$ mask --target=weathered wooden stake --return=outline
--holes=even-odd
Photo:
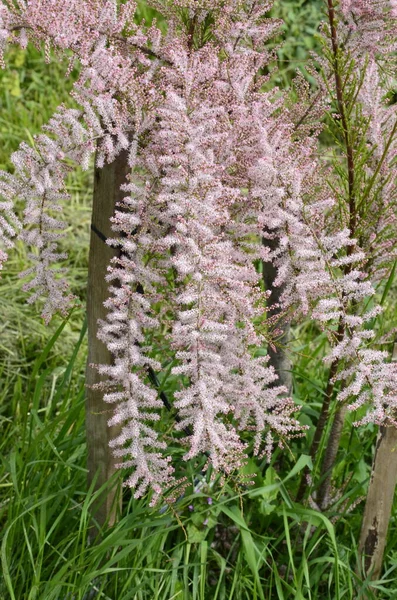
[[[380,576],[383,562],[383,558],[397,480],[397,428],[381,426],[379,430],[364,513],[359,544],[359,557],[358,572],[366,577],[370,575],[371,579],[376,581]]]
[[[90,486],[96,476],[95,490],[101,488],[115,473],[115,462],[108,443],[117,435],[117,429],[108,427],[108,421],[112,413],[111,407],[103,401],[103,392],[90,386],[101,381],[101,377],[91,364],[112,364],[112,356],[102,342],[97,338],[98,320],[106,318],[106,310],[104,304],[109,295],[108,284],[105,280],[108,265],[117,252],[105,243],[106,238],[112,237],[110,218],[114,215],[116,203],[124,196],[119,187],[125,182],[129,171],[126,152],[122,152],[113,163],[101,169],[95,168],[89,263],[87,301],[88,343],[88,358],[86,372],[86,429],[88,452],[88,482]],[[114,525],[121,508],[121,483],[116,483],[111,489],[107,487],[92,507],[92,514],[100,527]],[[92,527],[92,538],[97,534],[96,528]]]
[[[272,263],[263,263],[263,278],[266,290],[271,292],[270,300],[271,304],[268,314],[269,317],[280,317],[277,325],[281,332],[278,341],[279,347],[274,350],[269,344],[268,350],[269,360],[268,365],[274,367],[275,371],[278,376],[278,380],[273,383],[277,386],[280,385],[286,386],[290,395],[292,392],[292,372],[291,361],[288,355],[290,336],[290,324],[281,316],[282,310],[278,305],[282,294],[284,290],[283,286],[279,287],[273,286],[277,276],[277,270]],[[279,239],[275,239],[263,239],[263,244],[273,250],[277,248]]]
[[[393,426],[381,426],[379,430],[365,507],[359,543],[359,560],[357,568],[358,573],[373,580],[379,579],[381,573],[384,553],[397,479],[397,428]],[[394,344],[393,361],[397,361],[397,344]]]

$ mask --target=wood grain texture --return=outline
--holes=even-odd
[[[378,435],[376,449],[363,518],[359,544],[359,554],[360,560],[359,569],[365,577],[370,575],[373,580],[379,579],[382,568],[384,551],[387,539],[387,535],[391,514],[395,489],[397,482],[397,429],[391,425],[390,427],[380,427]]]
[[[373,580],[379,579],[382,571],[383,559],[397,481],[397,428],[393,426],[381,426],[379,429],[364,513],[359,542],[359,560],[357,568],[358,573],[365,577],[369,576]],[[394,347],[392,360],[397,362],[397,343]]]
[[[280,332],[277,341],[277,348],[274,349],[269,343],[267,351],[269,358],[268,365],[274,367],[275,371],[278,376],[278,380],[271,384],[276,386],[283,385],[288,389],[288,394],[292,394],[292,368],[290,358],[288,354],[290,339],[290,324],[283,317],[279,303],[284,290],[284,286],[276,287],[274,284],[278,271],[276,267],[271,263],[263,263],[263,277],[265,289],[271,292],[269,304],[268,316],[276,318],[277,328]],[[274,239],[263,239],[263,245],[273,251],[277,249],[278,245],[278,238]]]
[[[112,237],[110,218],[114,215],[116,203],[123,197],[119,186],[126,181],[126,176],[128,172],[127,153],[123,151],[113,163],[101,169],[95,169],[92,217],[92,224],[90,244],[87,301],[88,345],[88,358],[86,372],[86,429],[88,452],[88,482],[90,486],[96,476],[95,490],[97,490],[115,474],[115,462],[108,443],[118,434],[118,428],[108,426],[108,421],[112,414],[112,407],[103,401],[103,391],[90,387],[101,381],[101,377],[92,364],[112,364],[112,356],[106,347],[97,337],[98,320],[106,318],[106,311],[104,304],[109,295],[108,284],[105,280],[108,265],[117,252],[106,244],[102,238]],[[114,524],[121,507],[121,489],[120,480],[110,490],[100,496],[93,506],[93,517],[101,527]]]

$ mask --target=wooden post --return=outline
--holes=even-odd
[[[106,318],[106,310],[104,304],[109,295],[108,284],[105,280],[108,265],[117,252],[105,243],[106,238],[113,237],[110,220],[115,211],[116,203],[124,196],[119,187],[125,182],[129,169],[127,160],[128,152],[122,152],[112,164],[106,165],[101,169],[95,168],[88,278],[87,303],[88,345],[88,358],[86,372],[86,429],[88,453],[88,482],[90,486],[96,476],[95,490],[101,488],[115,473],[115,462],[108,443],[118,434],[118,428],[110,428],[107,423],[112,413],[112,407],[103,401],[103,391],[90,387],[102,380],[97,370],[90,365],[95,364],[112,364],[112,356],[104,344],[97,338],[98,320]],[[113,525],[121,511],[121,485],[117,483],[101,495],[92,507],[92,514],[100,527]],[[95,537],[97,531],[94,526],[91,537]]]
[[[391,516],[394,495],[397,482],[397,428],[393,426],[381,426],[379,430],[365,507],[359,543],[359,562],[356,570],[365,577],[369,576],[373,580],[379,579],[382,568],[384,551],[386,545],[388,528]],[[397,362],[397,345],[395,343],[392,360]]]
[[[359,543],[359,557],[358,572],[367,577],[369,574],[372,580],[379,579],[382,568],[384,551],[387,539],[387,535],[391,514],[395,489],[397,482],[397,428],[392,426],[388,427],[382,426],[379,430],[365,507]]]
[[[288,394],[292,394],[292,377],[291,362],[288,355],[290,338],[290,325],[281,315],[282,310],[279,306],[281,296],[284,290],[284,286],[278,287],[274,287],[274,282],[277,276],[277,270],[272,263],[263,263],[263,278],[266,290],[271,292],[270,300],[271,304],[268,313],[269,317],[280,317],[278,323],[278,328],[282,332],[278,339],[279,347],[275,349],[268,345],[269,366],[273,366],[279,379],[271,385],[277,386],[280,385],[285,386],[288,390]],[[267,239],[263,238],[263,244],[274,251],[278,246],[278,239]]]

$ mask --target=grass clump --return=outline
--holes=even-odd
[[[3,389],[0,489],[1,553],[3,575],[0,581],[0,598],[36,600],[105,598],[115,600],[171,600],[217,600],[321,598],[356,598],[365,584],[358,582],[353,571],[361,509],[354,507],[366,481],[355,478],[326,515],[295,503],[294,498],[301,473],[306,466],[312,467],[309,457],[304,452],[308,442],[292,445],[290,457],[277,450],[270,465],[251,463],[246,468],[255,474],[254,486],[235,485],[231,480],[222,485],[200,475],[193,475],[184,495],[174,503],[149,508],[146,498],[136,502],[125,489],[122,514],[117,524],[105,531],[99,543],[89,544],[90,509],[96,497],[86,486],[86,450],[84,420],[84,327],[67,363],[54,374],[55,359],[48,358],[62,347],[66,321],[58,329],[34,363],[30,378],[17,377]],[[396,566],[389,557],[388,571],[378,586],[378,598],[394,598],[390,586]],[[356,460],[357,444],[354,439],[344,457],[344,468],[351,469]],[[306,382],[299,387],[310,393],[314,382]],[[315,407],[305,403],[306,412],[316,411]]]

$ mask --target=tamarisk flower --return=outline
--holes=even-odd
[[[177,292],[175,302],[178,312],[171,334],[172,344],[180,364],[172,372],[188,377],[189,383],[175,394],[181,420],[179,428],[193,427],[186,459],[205,451],[214,466],[229,472],[241,463],[245,448],[232,423],[256,431],[254,450],[258,453],[263,443],[263,433],[267,432],[265,453],[271,453],[271,430],[284,437],[296,433],[299,428],[291,417],[292,407],[282,388],[266,387],[276,379],[265,359],[253,359],[249,347],[261,344],[261,337],[252,326],[252,320],[261,316],[257,309],[262,300],[252,259],[258,257],[274,261],[279,270],[278,284],[287,283],[283,303],[285,310],[299,310],[325,324],[342,318],[347,323],[346,340],[332,340],[332,324],[329,328],[333,356],[340,355],[346,362],[359,360],[365,356],[362,346],[368,339],[360,329],[369,317],[358,318],[347,313],[346,306],[352,301],[360,301],[374,292],[371,285],[362,279],[362,272],[356,268],[365,258],[347,229],[335,231],[333,218],[328,218],[334,204],[319,183],[315,138],[294,141],[294,123],[275,116],[280,105],[273,94],[257,94],[255,78],[262,59],[254,49],[244,53],[231,49],[227,59],[221,61],[215,45],[192,51],[188,43],[174,43],[166,48],[167,65],[161,71],[166,100],[157,109],[158,118],[144,149],[140,150],[149,181],[156,181],[157,221],[168,228],[151,247],[164,257],[158,264],[159,270],[172,268],[176,274]],[[280,237],[279,250],[265,255],[260,239],[263,227]],[[373,361],[372,384],[377,382],[377,361]],[[307,202],[306,197],[314,189],[317,193],[315,202]]]
[[[346,383],[336,397],[343,403],[350,399],[349,409],[354,410],[365,404],[368,408],[367,414],[360,423],[372,422],[381,423],[393,421],[395,417],[397,369],[395,363],[388,363],[386,354],[369,348],[374,332],[366,328],[366,324],[381,312],[381,307],[377,306],[369,310],[356,310],[376,292],[364,269],[366,255],[358,246],[357,240],[351,238],[349,230],[332,231],[333,219],[323,221],[333,201],[325,200],[311,203],[295,197],[292,206],[288,198],[289,211],[280,211],[279,217],[285,214],[284,237],[280,237],[281,245],[288,249],[283,252],[275,251],[273,259],[279,267],[279,282],[286,282],[285,291],[281,301],[285,310],[299,310],[314,319],[326,330],[330,344],[330,350],[325,360],[330,363],[336,361],[343,366],[334,378]]]
[[[65,193],[65,179],[70,169],[70,161],[87,169],[92,155],[97,149],[97,161],[100,166],[115,159],[119,152],[129,146],[129,132],[134,128],[134,113],[132,106],[138,111],[144,99],[152,67],[151,61],[137,47],[127,56],[124,43],[120,48],[114,44],[108,44],[110,37],[120,33],[131,18],[132,3],[125,4],[118,14],[113,2],[97,3],[77,3],[72,0],[63,4],[61,9],[55,11],[54,2],[19,2],[19,11],[2,9],[3,26],[11,33],[23,27],[36,40],[50,41],[61,50],[70,48],[82,64],[81,74],[72,92],[73,99],[81,106],[81,110],[60,107],[45,128],[46,132],[36,138],[34,149],[23,143],[12,158],[15,168],[15,174],[0,173],[2,195],[7,198],[18,197],[25,202],[23,223],[25,228],[19,237],[35,250],[28,255],[35,264],[21,275],[33,277],[25,286],[25,290],[35,290],[31,302],[40,297],[47,297],[42,316],[48,322],[55,311],[66,314],[72,298],[68,291],[66,281],[57,276],[64,271],[53,266],[66,258],[66,254],[56,249],[66,225],[59,217],[67,197]],[[1,203],[0,208],[8,212],[7,220],[1,216],[1,227],[9,236],[12,232],[10,222],[15,220],[10,213],[10,204]],[[148,67],[143,75],[137,71],[137,66],[143,63]],[[139,30],[135,28],[135,39],[143,40]],[[7,255],[2,251],[2,261]]]
[[[156,392],[145,381],[147,368],[160,369],[161,365],[146,355],[144,347],[146,331],[154,330],[159,327],[159,322],[152,310],[152,298],[158,299],[158,286],[165,283],[158,271],[146,263],[146,253],[151,250],[159,235],[164,234],[163,228],[157,226],[151,211],[151,189],[131,183],[124,186],[131,196],[125,196],[119,206],[113,219],[113,230],[123,235],[108,242],[119,248],[120,257],[114,259],[106,279],[111,283],[110,296],[106,303],[108,310],[106,321],[100,323],[99,338],[103,340],[114,357],[114,365],[98,365],[99,373],[106,375],[104,400],[115,405],[114,416],[109,420],[109,425],[121,424],[121,434],[110,443],[116,455],[124,459],[118,466],[133,469],[125,484],[135,489],[135,497],[141,497],[149,488],[153,490],[152,504],[173,482],[173,468],[170,464],[170,457],[163,455],[167,445],[160,439],[152,424],[160,419],[159,412],[163,405]]]
[[[115,0],[90,0],[83,2],[76,0],[68,0],[62,3],[51,0],[17,0],[14,4],[2,5],[0,13],[2,32],[2,39],[14,41],[17,35],[22,46],[26,46],[28,37],[32,37],[37,42],[44,41],[47,45],[47,53],[51,45],[60,50],[72,50],[82,56],[89,56],[103,41],[120,35],[126,26],[133,26],[133,18],[136,8],[136,3],[129,0],[118,8]]]
[[[348,406],[349,410],[356,410],[370,401],[370,408],[364,417],[354,424],[363,425],[369,423],[374,423],[380,425],[384,424],[397,426],[396,416],[397,412],[397,369],[395,363],[388,361],[388,353],[370,349],[361,349],[358,353],[360,359],[355,366],[340,372],[337,378],[350,379],[350,383],[339,394],[339,400],[344,401],[350,398],[355,398]]]
[[[62,210],[62,204],[68,197],[65,191],[65,179],[70,169],[68,159],[87,168],[89,158],[95,150],[99,126],[99,119],[96,130],[90,115],[84,121],[85,113],[74,109],[61,108],[51,119],[46,129],[48,133],[38,135],[33,148],[23,143],[18,151],[13,154],[12,161],[15,167],[14,175],[0,173],[1,189],[4,195],[9,194],[11,185],[14,195],[25,202],[23,223],[25,227],[19,236],[27,245],[37,250],[28,254],[34,265],[20,276],[34,276],[25,286],[26,290],[35,290],[29,301],[33,302],[40,297],[46,297],[46,302],[43,312],[43,317],[47,323],[56,310],[66,314],[71,299],[66,282],[57,275],[63,271],[52,266],[66,258],[66,254],[58,251],[57,247],[66,225],[58,216]],[[112,101],[103,104],[108,115],[112,108]],[[102,131],[102,136],[106,136],[106,130]]]
[[[391,86],[390,78],[385,74],[381,75],[379,66],[372,56],[368,61],[358,96],[363,116],[367,122],[366,137],[368,152],[368,159],[365,166],[366,178],[373,185],[368,185],[364,192],[366,196],[362,206],[365,211],[365,227],[361,233],[362,245],[366,248],[367,260],[365,272],[372,281],[379,281],[388,276],[397,255],[397,242],[395,233],[397,226],[397,187],[395,177],[395,161],[397,153],[397,112],[395,103],[388,105],[384,94]]]
[[[296,136],[294,124],[287,120],[285,113],[279,121],[269,108],[266,94],[251,97],[249,112],[232,107],[240,117],[235,123],[235,146],[239,155],[236,180],[249,180],[247,201],[239,211],[252,235],[263,229],[265,237],[279,239],[276,248],[269,251],[263,260],[273,262],[279,272],[274,285],[283,286],[281,304],[285,312],[313,318],[327,331],[330,343],[329,362],[337,360],[342,367],[336,378],[348,382],[339,394],[340,401],[350,400],[350,409],[366,404],[370,407],[364,421],[386,422],[394,418],[396,366],[387,362],[383,353],[368,348],[374,335],[365,325],[380,312],[380,307],[361,313],[351,307],[359,306],[375,293],[369,277],[376,267],[366,268],[368,258],[378,266],[381,257],[363,251],[347,227],[341,229],[334,216],[336,202],[325,185],[327,172],[317,159],[317,138]],[[379,157],[390,160],[389,165],[393,164],[394,150],[392,109],[381,109],[379,97],[368,95],[365,82],[360,92],[372,98],[372,104],[365,110],[383,112],[383,124],[378,132],[379,121],[369,120],[371,131],[381,137],[378,151],[374,137],[373,162],[369,161],[373,173],[378,169]],[[385,183],[374,188],[375,201],[371,210],[378,219],[374,227],[385,236],[385,246],[390,249],[394,213],[392,193],[387,204],[386,196],[380,198],[384,186],[390,193],[393,180],[384,163]],[[342,339],[337,332],[340,326],[343,331]]]
[[[344,33],[348,48],[353,48],[356,57],[363,57],[368,53],[372,54],[377,53],[390,53],[394,51],[396,47],[397,6],[395,0],[341,0],[339,9],[342,15],[346,19],[345,24],[341,23],[339,25],[340,33]]]
[[[0,180],[0,197],[5,198],[0,203],[0,270],[1,270],[8,257],[7,253],[4,249],[11,249],[14,245],[13,240],[21,226],[20,221],[16,215],[14,209],[14,201],[19,191],[19,187],[10,174],[4,173],[3,177]]]
[[[172,373],[189,377],[189,386],[175,394],[181,420],[177,428],[193,427],[193,434],[188,441],[190,448],[185,459],[207,451],[212,465],[227,472],[241,464],[244,447],[232,424],[234,418],[241,422],[242,428],[249,423],[257,432],[255,451],[260,451],[262,433],[273,427],[278,434],[286,435],[299,429],[298,423],[291,418],[293,406],[290,400],[279,398],[285,390],[280,387],[265,389],[265,385],[276,379],[272,370],[266,367],[266,360],[254,359],[249,347],[262,344],[263,338],[255,331],[252,320],[261,315],[264,297],[258,286],[260,277],[254,268],[251,255],[239,248],[227,234],[234,225],[228,206],[245,200],[241,190],[229,188],[222,181],[225,177],[225,157],[231,156],[232,126],[222,91],[227,88],[231,92],[234,82],[230,70],[227,79],[216,48],[207,47],[190,55],[187,49],[182,46],[173,48],[173,61],[178,67],[177,73],[171,66],[163,69],[166,86],[166,100],[158,111],[160,120],[153,134],[153,145],[149,144],[145,150],[147,160],[156,162],[160,185],[157,197],[161,210],[161,220],[168,225],[169,232],[157,247],[163,252],[172,249],[169,261],[177,276],[178,290],[176,301],[178,312],[171,334],[172,345],[180,362]]]
[[[365,346],[371,339],[364,326],[374,313],[355,314],[348,308],[373,294],[373,289],[362,268],[367,256],[346,223],[338,223],[334,216],[336,201],[324,184],[324,171],[316,155],[318,127],[298,129],[307,109],[287,111],[285,95],[276,90],[263,93],[260,73],[270,57],[263,44],[277,31],[280,23],[265,18],[271,4],[252,0],[151,2],[171,16],[169,31],[163,39],[157,28],[133,24],[134,2],[118,5],[114,0],[56,3],[51,0],[17,1],[12,8],[0,3],[0,49],[9,41],[25,45],[28,37],[62,53],[69,49],[82,70],[71,94],[79,109],[60,107],[32,148],[23,144],[13,157],[15,175],[0,174],[0,186],[6,218],[0,220],[1,233],[8,240],[17,224],[9,201],[16,195],[25,202],[23,240],[36,249],[26,288],[33,291],[32,300],[47,295],[43,314],[47,321],[55,310],[66,312],[70,296],[54,265],[66,257],[56,248],[66,226],[60,215],[65,196],[65,179],[72,162],[86,169],[96,148],[98,167],[113,161],[122,150],[128,150],[131,175],[123,189],[128,193],[119,204],[112,222],[115,236],[107,242],[119,250],[109,269],[108,317],[100,325],[99,336],[114,357],[114,364],[96,366],[107,379],[103,384],[104,400],[115,407],[110,423],[120,425],[121,433],[111,444],[122,465],[133,472],[127,482],[139,497],[152,489],[153,501],[175,481],[166,446],[156,429],[162,405],[157,393],[148,382],[148,369],[160,370],[161,365],[150,357],[147,336],[165,330],[171,345],[168,358],[178,361],[171,372],[180,378],[174,405],[181,418],[175,429],[193,431],[184,441],[186,460],[206,452],[210,464],[228,474],[241,465],[249,448],[244,431],[254,431],[253,453],[271,455],[274,436],[280,442],[303,431],[293,417],[294,405],[264,357],[255,358],[255,349],[264,345],[264,306],[266,299],[254,261],[271,261],[278,270],[276,285],[283,286],[282,307],[286,314],[313,318],[328,332],[331,348],[328,360],[339,357],[345,362],[338,376],[350,381],[341,393],[360,404],[378,394],[370,419],[390,418],[394,404],[392,373],[382,357]],[[370,132],[382,157],[387,146],[386,124]],[[279,240],[276,249],[264,248],[262,236]],[[382,40],[372,36],[367,47],[377,48]],[[167,315],[155,308],[167,299]],[[392,165],[394,148],[389,149],[388,164]],[[344,326],[343,335],[336,335],[340,321]],[[391,178],[385,173],[385,194]]]
[[[244,198],[243,192],[223,186],[226,158],[232,155],[228,138],[232,129],[225,102],[228,95],[240,95],[250,82],[242,76],[248,60],[236,47],[255,31],[253,20],[244,34],[236,24],[244,18],[241,8],[231,7],[228,23],[236,29],[235,42],[229,53],[236,51],[237,62],[230,58],[228,74],[215,45],[192,53],[189,44],[168,37],[162,50],[159,35],[153,27],[146,33],[123,18],[118,18],[114,2],[78,4],[71,0],[55,11],[49,1],[16,4],[19,8],[2,12],[3,38],[26,45],[27,35],[61,50],[70,49],[81,64],[81,73],[72,95],[81,110],[60,108],[48,125],[47,132],[36,139],[36,148],[23,145],[13,158],[16,169],[12,179],[25,203],[23,240],[39,249],[33,256],[36,265],[25,274],[34,276],[26,287],[35,291],[32,300],[43,294],[48,297],[43,313],[47,321],[55,310],[65,311],[69,297],[64,284],[50,266],[65,257],[55,248],[66,225],[57,217],[65,200],[64,185],[70,159],[86,168],[97,144],[99,166],[114,159],[121,149],[129,148],[133,177],[127,189],[132,192],[115,215],[113,225],[117,238],[108,242],[119,246],[120,256],[110,267],[108,279],[111,284],[108,319],[100,326],[100,336],[115,358],[114,365],[99,365],[100,373],[108,375],[104,400],[117,405],[111,423],[122,425],[121,434],[111,445],[133,472],[128,482],[140,497],[150,486],[155,497],[172,482],[172,468],[163,453],[164,445],[153,428],[161,405],[155,392],[145,383],[147,367],[159,368],[158,364],[148,358],[144,346],[145,332],[161,326],[151,307],[164,283],[164,272],[172,268],[177,275],[178,291],[174,301],[180,313],[171,331],[172,345],[181,364],[174,370],[189,377],[189,385],[176,394],[182,427],[194,426],[186,459],[207,451],[214,466],[229,472],[242,463],[245,446],[234,426],[235,419],[257,431],[255,450],[260,450],[262,432],[271,428],[285,436],[299,428],[291,416],[292,402],[283,398],[281,407],[277,403],[282,388],[263,389],[275,376],[264,359],[253,359],[250,347],[263,343],[251,321],[260,314],[261,291],[251,257],[227,237],[232,221],[225,204]],[[257,40],[272,34],[274,23],[258,28]],[[127,23],[132,30],[126,41],[118,37]],[[157,76],[158,57],[163,57],[166,65]],[[158,253],[149,265],[144,257]],[[254,397],[237,393],[248,388]],[[249,74],[255,77],[260,60]],[[256,19],[264,13],[253,10]],[[266,451],[271,452],[268,437]]]

